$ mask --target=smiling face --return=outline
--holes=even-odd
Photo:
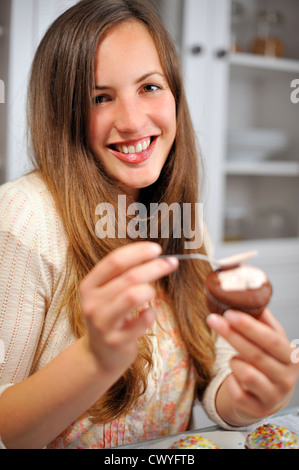
[[[92,151],[96,158],[101,161],[108,174],[116,179],[127,188],[127,192],[137,198],[140,189],[151,185],[158,179],[173,144],[176,133],[176,105],[174,97],[167,83],[153,39],[144,25],[136,21],[129,21],[118,26],[108,33],[98,46],[95,59],[95,81],[96,87],[93,93],[93,101],[89,134],[89,143]]]

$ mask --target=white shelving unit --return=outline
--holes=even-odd
[[[229,56],[229,61],[231,65],[254,68],[254,69],[258,69],[276,71],[281,71],[293,73],[299,73],[299,62],[298,60],[282,58],[277,58],[260,56],[249,53],[231,53]]]
[[[299,235],[299,214],[297,206],[294,202],[299,196],[299,143],[296,123],[299,117],[299,109],[291,100],[291,89],[290,85],[293,79],[299,72],[299,59],[261,57],[253,54],[240,53],[242,54],[230,54],[228,64],[230,77],[229,96],[230,106],[227,113],[228,131],[243,132],[245,128],[277,129],[286,133],[289,141],[287,147],[274,157],[262,159],[257,161],[248,154],[247,159],[241,158],[230,159],[229,145],[227,145],[223,169],[223,174],[225,189],[224,202],[230,207],[243,204],[244,216],[247,221],[247,228],[251,218],[251,229],[244,234],[240,234],[240,240],[248,238],[259,238],[259,226],[256,224],[256,236],[252,227],[258,219],[259,224],[264,224],[267,217],[269,226],[266,232],[268,237],[276,239],[282,237],[289,246],[289,239],[296,239]],[[276,223],[280,213],[281,223],[285,226],[279,230],[273,218],[272,232],[270,227],[271,221],[270,213],[274,205],[276,209]],[[226,225],[222,219],[222,235],[218,245],[223,246],[223,241],[227,240],[225,229]],[[247,205],[242,202],[242,195],[247,194]],[[265,216],[263,221],[260,216],[261,208]],[[247,113],[242,112],[242,106],[246,107]],[[267,216],[267,207],[269,212]]]
[[[272,161],[270,162],[227,162],[224,167],[226,175],[249,175],[272,176],[280,176],[299,177],[299,162],[285,161]]]
[[[207,170],[207,187],[205,205],[205,215],[215,249],[215,255],[220,257],[247,250],[256,249],[260,255],[252,261],[266,271],[273,285],[271,308],[274,314],[283,325],[290,340],[299,338],[299,320],[298,316],[299,294],[298,290],[299,270],[299,136],[298,128],[299,106],[291,101],[291,82],[299,77],[299,2],[288,0],[282,2],[271,0],[271,7],[281,10],[285,20],[282,38],[285,44],[285,54],[283,58],[269,57],[253,54],[250,49],[256,28],[253,19],[257,11],[264,8],[266,4],[263,0],[240,0],[249,15],[248,26],[243,27],[245,37],[241,52],[230,52],[232,33],[232,0],[184,0],[185,7],[182,48],[186,90],[195,129],[205,157]],[[266,130],[284,132],[288,140],[286,148],[267,158],[258,159],[248,153],[250,146],[246,148],[247,158],[231,154],[230,135],[254,130]],[[235,223],[239,220],[241,229],[238,237],[229,237],[227,214]],[[294,404],[299,405],[298,396],[293,399]]]

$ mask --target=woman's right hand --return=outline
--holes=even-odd
[[[107,256],[94,267],[80,285],[81,302],[87,328],[85,341],[88,351],[92,353],[101,369],[120,376],[134,361],[137,355],[137,339],[145,333],[152,324],[155,318],[155,312],[151,309],[141,309],[138,317],[133,317],[132,312],[154,298],[156,293],[154,287],[150,284],[157,280],[174,272],[178,266],[178,261],[174,258],[159,258],[161,251],[160,245],[150,242],[137,242],[116,250]]]

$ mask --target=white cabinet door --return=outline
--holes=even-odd
[[[206,196],[204,202],[205,219],[208,225],[211,237],[215,247],[220,242],[223,205],[223,185],[222,170],[226,140],[227,107],[229,70],[228,55],[230,40],[230,0],[185,0],[183,35],[183,62],[186,92],[193,123],[206,164]]]
[[[185,5],[182,44],[182,53],[185,84],[185,89],[193,123],[201,144],[205,149],[206,143],[207,124],[206,119],[207,109],[206,90],[208,89],[209,77],[211,77],[211,35],[209,6],[210,0],[186,0]]]

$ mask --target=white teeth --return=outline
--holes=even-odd
[[[130,145],[131,146],[121,145],[117,145],[116,148],[119,152],[121,152],[125,154],[135,154],[140,153],[143,151],[147,150],[151,143],[151,139],[148,139],[143,142],[139,142],[136,146]]]

